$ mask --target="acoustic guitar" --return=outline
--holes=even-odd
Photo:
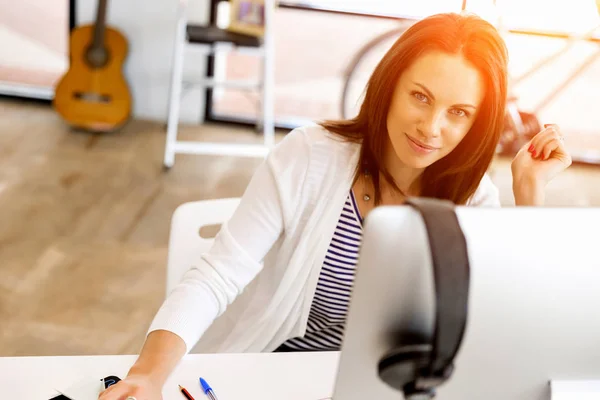
[[[123,126],[130,118],[132,101],[130,91],[122,72],[128,49],[127,41],[120,32],[105,25],[107,0],[99,0],[97,8],[96,23],[75,28],[70,35],[70,65],[68,70],[56,85],[53,106],[63,119],[74,127],[95,132],[110,132]]]

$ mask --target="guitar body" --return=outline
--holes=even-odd
[[[84,25],[73,30],[70,37],[70,68],[55,87],[54,107],[61,117],[74,127],[96,132],[108,132],[119,128],[127,122],[131,113],[132,101],[130,91],[123,75],[123,65],[127,55],[128,47],[127,41],[121,33],[111,27],[103,27],[103,48],[94,48],[92,44],[96,25]]]

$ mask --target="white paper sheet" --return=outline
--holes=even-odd
[[[551,400],[596,400],[600,399],[600,379],[596,380],[555,380],[551,381]]]
[[[104,388],[104,382],[97,378],[86,377],[76,382],[68,388],[58,388],[57,390],[62,394],[72,400],[97,400],[100,393]]]

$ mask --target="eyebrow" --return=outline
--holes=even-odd
[[[417,82],[412,82],[416,85],[423,89],[427,94],[430,97],[434,100],[435,100],[435,97],[429,89],[425,86],[424,85]],[[473,105],[469,104],[456,104],[452,106],[454,107],[458,107],[469,108],[477,109],[477,107]]]

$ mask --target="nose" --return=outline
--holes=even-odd
[[[435,112],[433,111],[424,115],[417,127],[420,134],[425,138],[436,138],[440,136],[443,128],[444,120],[444,112]]]

